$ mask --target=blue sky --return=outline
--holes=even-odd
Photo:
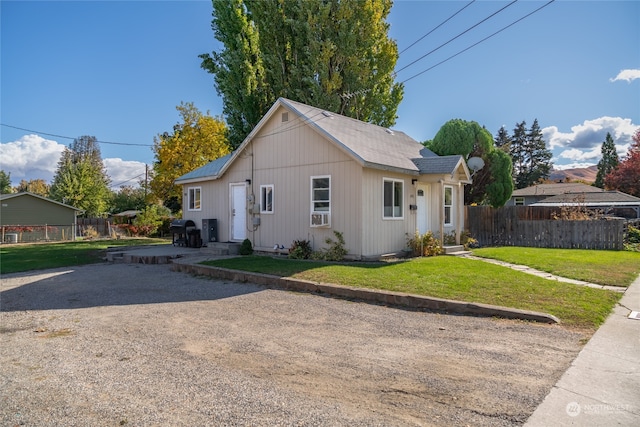
[[[213,76],[201,69],[198,55],[219,48],[210,26],[212,8],[210,1],[1,1],[0,5],[1,27],[0,121],[4,126],[0,127],[0,168],[11,173],[12,182],[40,178],[50,182],[63,147],[80,135],[94,135],[101,141],[147,146],[101,144],[102,155],[113,184],[134,184],[144,173],[144,165],[153,163],[153,136],[169,130],[180,119],[175,108],[182,101],[194,103],[201,111],[220,116],[223,105],[213,86]],[[495,135],[503,124],[510,132],[522,120],[529,126],[537,117],[558,168],[596,164],[607,132],[611,133],[622,156],[640,124],[640,1],[556,1],[464,52],[460,52],[548,3],[544,1],[520,1],[508,6],[511,1],[477,1],[400,55],[397,70],[426,54],[432,52],[396,75],[396,81],[405,81],[405,95],[398,111],[397,128],[420,142],[432,138],[446,121],[455,118],[477,121]],[[420,1],[396,0],[388,19],[391,36],[403,51],[470,2],[466,1]],[[503,11],[474,28],[468,29],[507,5]]]

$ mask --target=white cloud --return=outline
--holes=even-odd
[[[586,120],[581,124],[571,127],[571,132],[562,132],[555,126],[550,126],[542,129],[542,134],[556,156],[560,158],[584,161],[588,159],[593,160],[596,164],[600,156],[600,149],[609,132],[615,143],[619,155],[624,157],[632,141],[632,137],[639,125],[632,123],[631,119],[624,119],[620,117],[611,117],[605,116],[591,120]]]
[[[26,135],[15,141],[0,144],[0,168],[11,175],[12,186],[17,186],[21,180],[43,179],[50,184],[52,180],[65,145],[53,140],[47,140],[38,135]],[[137,161],[126,161],[118,158],[103,159],[103,163],[111,180],[111,184],[117,188],[121,185],[126,185],[137,187],[140,180],[144,180],[145,174],[145,164]]]
[[[116,189],[122,186],[127,186],[138,187],[141,180],[144,181],[145,177],[145,164],[137,161],[126,161],[119,158],[109,158],[103,159],[103,163],[111,180],[111,184],[112,188]]]
[[[53,178],[61,154],[65,147],[64,145],[52,140],[48,140],[34,134],[26,135],[15,141],[0,144],[0,168],[11,175],[12,185],[17,185],[21,180],[42,179],[48,182]]]
[[[622,80],[627,81],[627,83],[629,83],[634,80],[636,79],[640,79],[640,69],[625,69],[620,71],[618,75],[614,78],[610,78],[610,82],[614,82]]]

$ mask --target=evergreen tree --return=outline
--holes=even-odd
[[[84,210],[87,217],[101,216],[106,213],[110,194],[108,185],[110,181],[103,166],[100,149],[94,136],[83,136],[74,140],[70,146],[65,148],[61,156],[50,190],[50,197],[55,200],[75,207]]]
[[[12,192],[11,180],[10,173],[6,173],[4,170],[0,170],[0,194],[8,194]]]
[[[519,185],[518,177],[524,175],[526,172],[525,152],[527,133],[526,126],[526,122],[522,121],[521,123],[517,123],[512,135],[509,153],[512,159],[513,166],[512,171],[513,180],[516,188],[518,189],[527,187]]]
[[[494,143],[496,147],[508,154],[510,152],[511,142],[511,138],[508,132],[503,125],[499,130],[494,140]]]
[[[391,0],[368,1],[348,0],[263,1],[259,0],[213,0],[213,13],[212,28],[216,38],[225,46],[221,51],[200,55],[202,68],[213,74],[217,93],[223,97],[223,112],[229,126],[229,144],[236,148],[278,97],[284,97],[385,127],[393,126],[397,117],[397,109],[403,95],[403,86],[393,81],[393,71],[398,58],[397,45],[388,36],[389,25],[385,20],[391,9]]]
[[[529,130],[527,130],[525,121],[517,124],[512,137],[509,152],[512,158],[513,164],[513,176],[515,187],[519,189],[528,187],[542,181],[548,177],[551,171],[552,165],[552,152],[547,148],[539,125],[536,118]]]
[[[619,158],[617,153],[615,144],[609,132],[608,131],[604,142],[602,143],[601,150],[602,157],[597,165],[597,174],[594,186],[601,188],[604,188],[605,177],[619,165]]]

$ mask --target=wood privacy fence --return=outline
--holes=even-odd
[[[553,208],[522,206],[514,206],[498,208],[493,208],[485,206],[466,206],[466,223],[472,237],[478,240],[479,244],[483,246],[514,246],[556,248],[571,248],[623,250],[625,220],[621,218],[612,218],[592,220],[553,220],[551,215],[558,209]]]

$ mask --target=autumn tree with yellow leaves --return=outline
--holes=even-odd
[[[154,137],[154,145],[155,161],[153,167],[153,175],[150,185],[153,197],[176,213],[181,209],[181,188],[173,183],[179,177],[216,159],[225,155],[230,152],[226,136],[226,125],[221,118],[203,114],[191,103],[182,103],[176,107],[182,120],[173,127],[173,133],[165,132]]]

